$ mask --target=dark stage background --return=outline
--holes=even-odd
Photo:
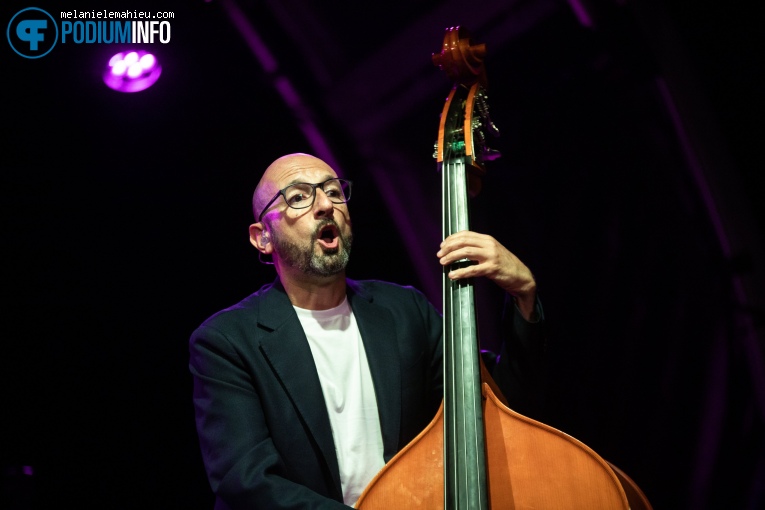
[[[44,59],[25,60],[0,43],[3,88],[1,145],[3,347],[0,355],[2,508],[212,508],[196,439],[187,358],[187,336],[206,316],[246,296],[274,277],[271,267],[260,265],[247,237],[251,193],[265,165],[286,152],[304,151],[328,157],[356,184],[351,207],[357,239],[348,275],[418,286],[440,307],[439,269],[435,257],[440,233],[439,178],[431,155],[439,114],[451,83],[430,61],[448,26],[463,25],[486,46],[492,115],[503,134],[494,145],[504,156],[490,166],[483,192],[473,203],[475,229],[494,235],[535,271],[549,324],[550,361],[545,416],[536,417],[576,437],[628,473],[642,487],[656,509],[753,509],[765,507],[765,379],[763,361],[763,200],[761,32],[755,15],[741,5],[687,1],[527,0],[466,3],[416,0],[379,3],[255,0],[153,2],[148,10],[173,11],[171,43],[152,47],[164,66],[156,86],[135,95],[112,92],[99,81],[101,64],[115,48],[105,45],[59,45]],[[493,350],[500,293],[478,282],[482,343]],[[33,4],[53,14],[65,9],[143,9],[143,5],[105,2],[91,5]],[[4,2],[0,9],[3,28],[25,3]],[[295,89],[290,104],[283,96],[285,79]],[[263,49],[274,59],[264,71]]]

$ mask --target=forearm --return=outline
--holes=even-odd
[[[503,341],[498,362],[492,376],[506,398],[511,408],[532,418],[540,416],[543,411],[546,364],[546,341],[543,310],[540,301],[536,297],[529,313],[529,321],[514,298],[508,295],[502,322],[502,331]]]

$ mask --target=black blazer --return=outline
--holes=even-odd
[[[338,466],[329,419],[316,369],[303,329],[279,279],[237,304],[210,317],[193,332],[190,341],[190,368],[194,381],[194,402],[198,435],[209,482],[216,497],[215,509],[343,508]],[[386,462],[423,430],[435,414],[442,398],[441,316],[418,290],[383,282],[348,280],[348,298],[360,330],[377,398]],[[511,323],[508,345],[518,345],[517,353],[543,345],[527,334],[536,328],[518,322],[517,316]],[[510,385],[523,385],[523,364],[505,365]]]

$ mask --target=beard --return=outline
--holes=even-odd
[[[325,277],[335,275],[343,271],[348,264],[353,238],[352,232],[342,233],[334,220],[330,219],[324,219],[317,226],[310,239],[302,243],[292,242],[272,233],[272,241],[274,245],[274,250],[280,260],[287,265],[295,268],[306,274]],[[321,253],[317,254],[314,247],[322,228],[330,223],[336,226],[339,233],[340,241],[337,248],[323,249]]]

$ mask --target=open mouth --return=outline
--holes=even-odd
[[[336,249],[339,245],[339,231],[337,227],[333,224],[328,224],[323,227],[319,231],[317,240],[322,247],[329,249]]]

